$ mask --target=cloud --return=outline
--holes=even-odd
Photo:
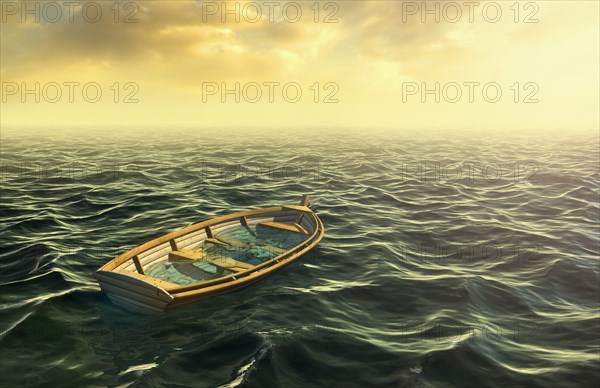
[[[114,14],[108,7],[111,3],[102,3],[103,17],[93,24],[85,20],[81,11],[84,6],[75,8],[73,23],[66,20],[57,23],[33,22],[22,23],[18,15],[10,16],[3,26],[2,68],[4,76],[17,78],[42,73],[48,68],[63,69],[74,63],[108,63],[126,66],[134,64],[148,66],[179,62],[185,65],[195,60],[201,70],[211,66],[218,73],[223,73],[227,70],[236,71],[245,68],[249,70],[261,67],[271,70],[276,69],[278,64],[285,66],[286,59],[299,58],[306,59],[317,55],[319,48],[314,42],[327,41],[302,23],[270,23],[266,14],[256,23],[242,22],[236,23],[234,17],[228,17],[224,24],[218,16],[206,17],[202,5],[194,1],[160,2],[139,2],[139,8],[134,16],[138,23],[114,22]],[[282,56],[281,52],[290,52],[289,56]]]
[[[103,17],[93,24],[85,20],[81,12],[87,1],[75,10],[73,22],[21,22],[19,15],[3,15],[8,21],[2,23],[1,68],[2,80],[15,82],[72,81],[104,81],[105,85],[133,81],[140,84],[140,96],[145,97],[145,113],[138,113],[145,119],[159,116],[168,121],[173,112],[162,108],[177,109],[179,117],[196,118],[202,82],[301,82],[304,86],[337,82],[341,104],[315,108],[315,116],[290,105],[267,106],[259,115],[253,106],[246,110],[258,117],[273,115],[286,120],[284,112],[292,112],[299,121],[319,117],[334,121],[343,119],[353,123],[359,119],[386,122],[412,119],[421,122],[416,112],[425,112],[427,119],[461,122],[477,115],[479,124],[485,120],[484,112],[445,106],[438,115],[430,114],[431,106],[407,107],[398,115],[403,81],[465,81],[502,82],[505,89],[515,82],[537,81],[546,97],[553,90],[552,111],[563,105],[565,97],[587,104],[597,101],[598,57],[598,2],[585,2],[566,9],[550,2],[540,3],[540,24],[515,23],[508,9],[509,3],[504,3],[505,16],[500,23],[485,23],[478,12],[474,24],[464,17],[457,24],[446,21],[422,23],[421,15],[406,15],[406,1],[320,1],[316,9],[313,2],[302,2],[302,18],[297,22],[286,21],[279,6],[271,21],[266,13],[249,21],[242,16],[239,23],[229,14],[224,23],[220,15],[206,14],[209,2],[187,1],[139,1],[134,16],[138,23],[124,23],[123,19],[132,9],[120,9],[119,22],[114,23],[113,2],[95,2],[102,6]],[[232,117],[229,106],[202,110],[202,118],[220,122],[223,116]],[[121,110],[122,116],[143,111],[140,106]],[[503,120],[515,120],[512,112],[501,115]],[[327,118],[325,112],[335,112],[335,117]],[[243,8],[252,2],[238,2]],[[337,22],[324,23],[327,17]],[[111,116],[104,112],[100,118]]]

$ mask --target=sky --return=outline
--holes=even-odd
[[[598,1],[457,1],[298,1],[294,2],[198,1],[151,1],[134,2],[82,1],[77,5],[61,2],[27,2],[1,1],[1,61],[2,101],[0,118],[2,127],[30,126],[174,125],[295,128],[352,127],[372,130],[377,128],[498,131],[551,130],[586,131],[599,129],[599,92],[600,10]]]

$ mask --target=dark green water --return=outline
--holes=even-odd
[[[599,253],[599,144],[597,136],[501,136],[400,133],[362,134],[358,131],[314,131],[299,139],[301,131],[264,134],[217,131],[172,130],[127,136],[93,132],[81,137],[12,130],[2,132],[2,157],[0,297],[1,319],[0,386],[84,386],[185,387],[245,386],[260,387],[365,386],[398,387],[539,387],[595,386],[600,378]],[[313,208],[325,223],[326,235],[318,249],[261,283],[241,291],[154,316],[133,314],[112,304],[96,285],[92,272],[122,251],[181,227],[233,211],[298,202],[303,193],[313,194]]]

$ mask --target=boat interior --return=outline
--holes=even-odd
[[[266,267],[270,261],[276,261],[298,248],[304,247],[318,232],[320,222],[307,206],[308,200],[297,206],[285,206],[266,211],[246,212],[239,216],[232,215],[214,223],[163,241],[119,263],[115,263],[111,268],[103,268],[125,274],[148,277],[176,286],[186,286],[226,277],[235,278],[237,274],[247,274],[255,269]]]

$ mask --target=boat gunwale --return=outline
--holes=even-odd
[[[126,272],[122,272],[122,274],[143,280],[156,286],[152,281],[159,280],[165,291],[174,296],[179,293],[197,290],[214,286],[220,286],[225,289],[227,284],[248,279],[248,276],[295,256],[299,257],[300,252],[304,253],[315,246],[322,238],[324,231],[323,223],[315,213],[311,211],[306,213],[312,215],[315,229],[312,234],[299,244],[283,253],[250,269],[218,278],[185,285],[179,285],[134,272],[132,276]],[[217,225],[237,218],[272,213],[288,212],[284,205],[236,212],[196,223],[161,236],[133,248],[109,261],[97,270],[115,272],[116,268],[122,264],[140,254],[176,238],[192,233],[208,226]]]
[[[133,248],[123,253],[112,259],[97,270],[106,270],[111,271],[128,260],[133,258],[133,256],[141,254],[157,246],[165,243],[171,240],[191,233],[211,225],[217,224],[244,216],[249,215],[282,211],[283,207],[279,206],[273,207],[251,210],[237,212],[202,221],[171,232],[165,235],[160,236]]]

